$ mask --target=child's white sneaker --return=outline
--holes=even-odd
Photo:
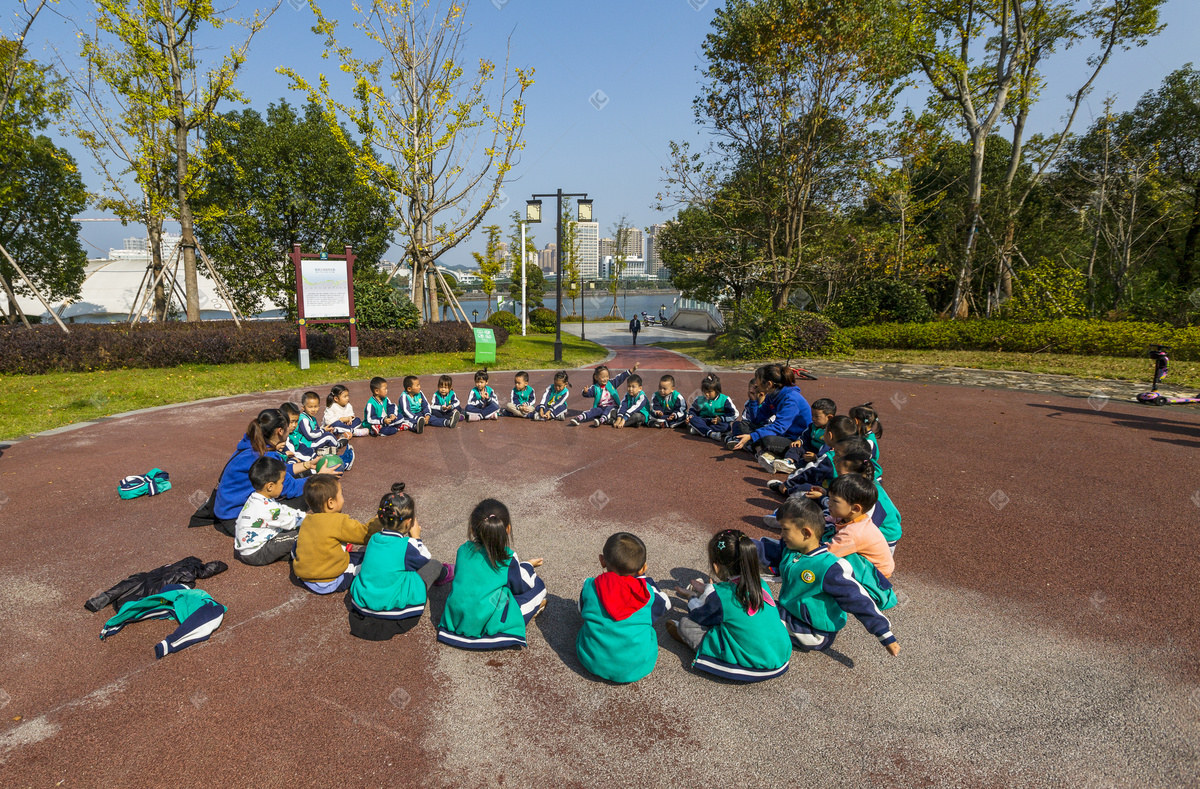
[[[449,428],[453,428],[457,426],[459,419],[459,412],[456,410],[451,412],[450,416],[447,418],[446,425]]]
[[[571,426],[579,426],[580,424],[578,418],[571,418],[568,423]]]
[[[603,418],[597,418],[591,422],[591,427],[596,428],[600,427],[604,423]]]
[[[370,430],[365,427],[359,427],[352,430],[352,435],[355,437],[362,437],[370,435]]]
[[[758,463],[763,469],[769,473],[775,473],[774,463],[777,457],[767,452],[763,452],[757,456]]]
[[[424,428],[426,423],[426,419],[424,416],[420,416],[415,420],[414,425],[412,429],[415,433],[419,434],[423,433]]]
[[[497,411],[487,416],[486,418],[492,420],[498,420],[499,416],[499,412]]]
[[[766,528],[777,531],[781,529],[777,517],[778,510],[775,511],[764,516],[763,521]]]
[[[481,421],[482,417],[479,413],[467,413],[468,422],[474,422]]]
[[[694,427],[689,427],[689,431],[691,435],[697,436],[701,435],[700,431]]]
[[[795,472],[796,468],[795,464],[789,459],[784,458],[775,460],[773,466],[776,473],[790,474]]]
[[[768,482],[768,489],[782,496],[787,496],[786,483],[782,480],[775,479]]]

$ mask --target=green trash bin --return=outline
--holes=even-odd
[[[496,360],[496,344],[494,332],[491,328],[481,328],[473,327],[476,347],[475,362],[478,364],[494,364]]]

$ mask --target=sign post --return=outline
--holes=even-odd
[[[351,246],[346,246],[344,255],[329,255],[324,251],[318,255],[302,253],[300,245],[294,244],[290,255],[295,271],[299,334],[299,365],[302,370],[310,368],[310,359],[307,341],[307,325],[322,323],[348,323],[350,336],[349,361],[351,367],[359,367],[353,279],[354,256]]]

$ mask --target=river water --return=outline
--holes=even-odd
[[[651,316],[656,316],[664,304],[667,317],[674,313],[675,294],[640,294],[636,291],[630,291],[627,297],[623,291],[617,294],[617,308],[622,317],[629,319],[635,313],[639,315],[644,311]],[[613,305],[612,295],[606,292],[589,294],[574,301],[575,314],[583,313],[587,319],[608,315]],[[486,313],[486,301],[482,299],[462,299],[460,302],[468,315],[474,310],[478,310],[481,320]],[[555,299],[553,293],[548,293],[543,300],[544,307],[555,310]],[[514,305],[506,299],[502,308],[515,313],[519,313],[519,303]],[[564,298],[564,315],[570,315],[572,310],[572,301]],[[492,309],[496,310],[496,299],[492,298]]]

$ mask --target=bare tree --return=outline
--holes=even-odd
[[[326,36],[326,46],[355,81],[354,102],[339,101],[323,75],[315,85],[288,68],[278,69],[324,108],[332,129],[359,164],[364,177],[382,184],[392,197],[399,223],[398,231],[412,275],[414,301],[427,301],[425,313],[437,320],[436,291],[416,290],[439,256],[466,240],[497,201],[503,183],[523,145],[524,92],[532,83],[532,70],[503,68],[497,93],[488,95],[498,68],[492,62],[482,58],[467,76],[465,6],[452,0],[445,8],[433,0],[373,1],[362,9],[355,27],[376,45],[372,60],[358,56],[361,50],[337,41],[337,22],[324,16],[313,0],[308,1],[318,20],[315,29]],[[340,128],[341,117],[363,133],[362,145],[352,143]]]

